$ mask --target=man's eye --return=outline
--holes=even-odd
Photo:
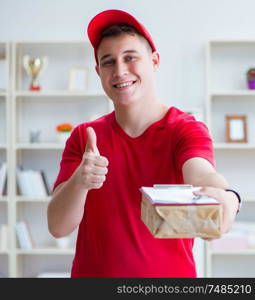
[[[112,65],[113,64],[113,60],[106,60],[108,61],[105,61],[101,64],[104,66]]]
[[[128,56],[124,59],[127,61],[131,61],[135,59],[136,58],[132,56]]]

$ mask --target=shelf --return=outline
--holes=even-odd
[[[83,46],[87,46],[89,45],[88,42],[81,40],[60,40],[42,40],[38,41],[34,40],[22,40],[14,42],[18,45],[26,44],[30,46],[42,46],[47,45],[52,46],[67,45],[75,45],[79,46],[79,45]]]
[[[16,202],[32,202],[36,203],[37,201],[37,203],[44,202],[49,202],[51,198],[50,196],[45,198],[35,198],[37,197],[30,198],[23,196],[17,196],[16,198]]]
[[[255,203],[255,196],[244,196],[243,199],[244,202],[247,203]]]
[[[0,196],[0,202],[7,202],[7,196]]]
[[[255,255],[255,249],[247,249],[245,250],[235,250],[237,251],[229,250],[209,250],[209,253],[212,255]]]
[[[21,144],[18,144],[14,147],[18,150],[63,150],[65,145],[64,143],[19,143]]]
[[[7,148],[6,144],[1,144],[0,142],[0,150],[6,150]]]
[[[56,254],[57,255],[61,254],[64,255],[73,255],[75,254],[75,250],[73,248],[63,249],[53,248],[54,247],[50,248],[43,248],[25,249],[17,249],[16,252],[17,254],[24,255],[43,255],[47,254],[52,255]]]
[[[17,97],[29,97],[33,98],[46,97],[77,97],[75,96],[82,97],[90,98],[93,97],[104,97],[106,96],[102,93],[98,93],[82,91],[41,91],[37,92],[27,91],[17,91],[13,94]]]
[[[243,39],[237,40],[224,40],[226,39],[222,40],[218,39],[219,40],[211,40],[210,39],[209,44],[211,44],[211,46],[220,45],[218,46],[227,45],[225,46],[231,45],[231,46],[247,44],[255,45],[255,41],[253,40],[241,40]]]
[[[209,95],[212,97],[221,97],[226,96],[230,97],[243,96],[250,96],[255,97],[255,90],[234,90],[230,91],[225,91],[213,92]],[[235,97],[234,99],[230,99],[232,100],[236,99]],[[215,98],[212,99],[215,100]]]
[[[7,92],[2,90],[0,90],[0,96],[6,97],[7,96]]]
[[[214,149],[219,150],[236,150],[234,149],[243,150],[255,150],[255,144],[251,144],[245,143],[247,144],[241,143],[215,143],[214,145]]]

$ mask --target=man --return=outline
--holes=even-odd
[[[196,277],[196,269],[192,253],[193,239],[158,239],[153,237],[141,220],[141,194],[139,190],[140,186],[151,186],[155,184],[189,184],[203,187],[197,194],[214,197],[223,204],[223,233],[229,230],[239,207],[238,194],[232,191],[226,191],[228,184],[224,177],[215,171],[212,142],[205,125],[174,107],[167,107],[157,99],[154,75],[159,65],[160,59],[153,40],[144,26],[128,13],[117,10],[107,10],[94,17],[88,27],[88,35],[94,49],[96,62],[96,69],[105,92],[113,102],[115,111],[94,121],[81,124],[75,128],[66,144],[61,163],[61,168],[54,186],[54,193],[48,208],[48,224],[50,233],[56,237],[68,235],[79,225],[75,257],[72,269],[72,277]]]

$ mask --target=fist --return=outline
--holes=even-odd
[[[81,163],[77,170],[76,175],[76,180],[83,188],[88,190],[93,189],[97,189],[101,188],[103,184],[106,179],[106,175],[108,171],[108,161],[106,157],[101,156],[97,147],[97,139],[96,134],[92,127],[87,127],[87,142]]]

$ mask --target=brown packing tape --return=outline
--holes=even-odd
[[[211,238],[219,238],[221,235],[221,205],[216,204],[214,205],[188,205],[154,206],[147,200],[143,196],[141,204],[141,218],[152,234],[154,236],[160,238],[190,238],[194,237]]]

